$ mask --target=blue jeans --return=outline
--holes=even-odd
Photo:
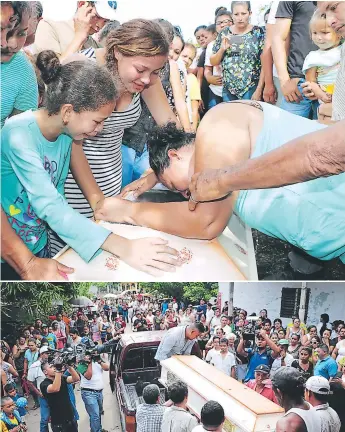
[[[210,109],[219,104],[223,102],[223,100],[222,96],[219,96],[215,95],[211,89],[209,89],[209,100],[208,109]]]
[[[103,392],[95,392],[82,389],[81,392],[82,399],[85,405],[86,410],[90,418],[90,426],[91,432],[101,432],[102,430],[101,419],[101,415],[103,403]]]
[[[251,100],[251,98],[255,91],[257,87],[257,85],[255,85],[252,87],[240,98],[235,95],[231,94],[230,91],[225,88],[223,88],[223,102],[228,102],[236,100]]]
[[[40,432],[49,432],[48,425],[49,420],[50,416],[50,411],[49,406],[45,398],[41,398],[40,396],[39,400],[40,404],[40,417],[41,415],[40,424]]]
[[[145,171],[150,168],[149,161],[149,156],[146,143],[142,153],[138,152],[131,148],[130,148],[123,144],[121,147],[122,155],[122,188],[126,186],[132,182],[140,178]]]
[[[312,101],[305,97],[303,93],[303,88],[302,90],[301,84],[305,82],[305,79],[301,79],[298,84],[298,89],[303,97],[303,98],[299,103],[293,102],[287,102],[283,96],[282,102],[280,108],[281,108],[293,114],[306,118],[313,119],[313,120],[317,119],[317,109],[319,105],[319,101]]]

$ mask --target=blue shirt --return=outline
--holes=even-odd
[[[56,349],[57,343],[57,338],[55,334],[51,333],[50,333],[46,336],[44,336],[47,340],[50,348],[55,349]]]
[[[255,349],[249,349],[248,352],[248,356],[249,362],[246,375],[244,381],[245,382],[255,378],[255,374],[254,371],[256,367],[262,364],[269,366],[270,366],[271,360],[272,359],[271,354],[271,350],[267,350],[263,351],[264,352],[260,354],[257,348]]]
[[[48,141],[42,134],[32,111],[28,111],[13,117],[8,120],[2,130],[1,167],[1,177],[2,207],[8,218],[10,224],[31,251],[35,254],[41,251],[47,245],[47,224],[54,231],[87,262],[100,252],[100,247],[111,233],[80,214],[69,205],[64,197],[64,185],[69,169],[71,153],[72,138],[64,134],[60,135],[55,142]]]
[[[337,373],[337,364],[335,360],[330,356],[328,356],[328,357],[322,360],[319,359],[314,368],[314,375],[317,376],[321,376],[327,379],[328,380],[332,377],[334,377]]]
[[[202,312],[202,314],[204,314],[206,318],[207,305],[205,303],[204,305],[200,305],[197,307],[197,311],[198,313]],[[199,317],[201,316],[200,314]]]

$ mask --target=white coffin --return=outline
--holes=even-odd
[[[171,383],[177,380],[183,380],[187,385],[189,390],[188,399],[188,406],[191,411],[200,418],[201,407],[209,400],[214,400],[220,403],[224,409],[226,419],[223,430],[227,432],[270,432],[275,431],[277,421],[284,415],[284,409],[247,387],[243,384],[228,376],[211,365],[206,363],[195,356],[175,356],[161,362],[162,369],[160,382],[167,387]]]

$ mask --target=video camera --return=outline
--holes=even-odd
[[[56,350],[49,348],[48,353],[48,361],[51,365],[55,367],[56,370],[61,372],[64,368],[75,365],[77,361],[77,357],[73,349],[71,348],[67,348],[63,350]]]
[[[259,317],[254,316],[251,316],[247,317],[248,324],[244,327],[242,333],[243,339],[245,343],[244,346],[245,350],[249,349],[249,348],[253,349],[255,347],[255,343],[256,337],[259,331],[259,330],[256,329],[256,327],[255,323]]]

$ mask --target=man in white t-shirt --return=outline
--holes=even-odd
[[[215,313],[214,312],[212,308],[212,307],[211,303],[207,303],[206,318],[206,324],[209,325]]]
[[[235,379],[235,369],[236,363],[234,355],[228,351],[228,342],[226,338],[220,339],[220,349],[219,353],[213,356],[210,363],[218,369],[225,373],[227,375]]]
[[[48,360],[48,346],[43,346],[39,351],[39,356],[38,360],[31,365],[28,370],[27,380],[30,389],[39,397],[40,415],[41,416],[40,423],[40,431],[48,432],[48,426],[50,415],[50,411],[49,406],[46,400],[41,393],[40,388],[41,383],[45,380],[46,376],[41,369],[41,365]]]
[[[90,356],[85,356],[84,360],[78,364],[77,370],[80,374],[80,379],[81,395],[87,412],[90,418],[90,427],[91,431],[102,431],[101,416],[103,409],[103,390],[104,386],[103,379],[103,371],[109,371],[109,364],[104,362],[100,357],[101,356],[92,359]]]
[[[210,400],[202,407],[200,416],[202,424],[195,427],[191,432],[202,432],[206,431],[221,432],[223,431],[223,426],[225,419],[225,415],[223,407],[219,403],[215,401]]]
[[[329,406],[328,401],[329,394],[331,393],[329,381],[325,378],[320,376],[312,376],[307,380],[306,385],[305,397],[308,402],[313,406],[317,413],[317,414],[321,421],[321,432],[339,432],[341,427],[340,419],[336,411]]]
[[[220,326],[221,322],[221,312],[219,308],[216,308],[214,316],[211,319],[208,325],[209,325],[210,331],[211,336],[215,334],[215,331],[216,327]]]
[[[214,336],[212,341],[213,347],[213,348],[208,351],[205,359],[207,363],[211,363],[212,360],[214,356],[218,354],[220,351],[220,339],[218,336]]]

